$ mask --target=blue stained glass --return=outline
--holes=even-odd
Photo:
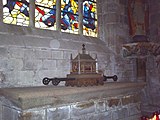
[[[78,34],[78,0],[61,0],[61,28],[63,32],[66,32]]]
[[[83,34],[88,36],[92,36],[96,37],[97,35],[97,13],[96,8],[97,10],[96,5],[96,0],[83,0]]]
[[[29,24],[29,0],[3,0],[3,22],[6,23],[11,24],[15,24],[24,26],[28,26]]]
[[[35,17],[35,26],[39,28],[47,29],[56,30],[56,0],[36,0],[36,4]]]

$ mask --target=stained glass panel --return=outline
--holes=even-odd
[[[29,24],[29,0],[3,0],[3,21],[4,23],[13,24],[24,26],[28,26]]]
[[[97,11],[96,11],[97,9],[96,4],[96,0],[83,0],[83,34],[89,36],[97,37]]]
[[[66,32],[77,34],[78,34],[78,0],[61,0],[61,31]]]
[[[35,5],[36,3],[35,16],[35,27],[46,29],[56,30],[56,0],[36,0]]]

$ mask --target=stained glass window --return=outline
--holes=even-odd
[[[29,20],[29,14],[30,12],[33,16],[32,12],[34,11],[34,3],[30,3],[29,4],[29,0],[3,0],[3,21],[4,23],[13,24],[24,26],[28,26],[29,24],[33,25],[33,23],[35,23],[35,27],[44,29],[59,30],[61,29],[62,32],[65,32],[77,34],[81,34],[82,32],[81,25],[79,28],[79,23],[83,23],[83,35],[97,37],[97,13],[96,0],[82,0],[83,4],[82,13],[80,13],[81,7],[78,3],[79,0],[59,0],[56,7],[56,0],[33,0],[33,2],[35,2],[35,18],[33,21],[31,15],[31,20]],[[57,20],[56,17],[56,13],[57,15]],[[30,7],[28,6],[31,5]],[[28,9],[30,8],[31,10]],[[57,14],[56,12],[57,9]],[[79,30],[80,27],[80,32]]]
[[[3,21],[4,23],[13,24],[24,26],[28,26],[29,24],[29,0],[3,0]]]
[[[96,4],[96,0],[83,0],[83,34],[88,36],[92,36],[96,37],[97,35],[97,13],[96,9],[97,11]]]
[[[78,34],[78,0],[61,0],[61,31],[66,32]]]
[[[35,3],[36,6],[35,11],[35,27],[46,29],[56,30],[56,0],[36,0]]]

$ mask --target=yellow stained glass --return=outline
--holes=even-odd
[[[22,0],[24,1],[18,0],[3,0],[3,21],[4,23],[13,24],[24,26],[28,26],[29,24],[29,0]]]
[[[78,23],[79,25],[78,20],[78,0],[61,0],[61,30],[62,32],[66,32],[71,33],[78,34],[78,30],[79,26]]]

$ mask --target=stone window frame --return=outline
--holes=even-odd
[[[78,35],[83,35],[83,0],[78,0],[78,10],[79,18],[78,16],[79,26]],[[29,23],[28,27],[32,27],[35,28],[35,4],[34,0],[29,0],[29,14],[30,16]],[[57,7],[56,14],[56,31],[61,32],[61,22],[60,24],[61,16],[61,0],[56,0],[56,9]],[[3,23],[3,3],[2,1],[4,0],[0,0],[0,14],[1,12],[0,17],[0,23]],[[96,39],[98,37],[98,33],[97,31],[97,35]],[[98,11],[97,12],[97,19],[98,17]],[[90,37],[94,37],[92,36],[87,36]],[[97,24],[97,28],[98,30],[98,26]],[[98,24],[98,19],[97,22]],[[98,8],[96,9],[98,10]],[[24,25],[23,27],[25,27]],[[86,36],[85,34],[84,36]]]

